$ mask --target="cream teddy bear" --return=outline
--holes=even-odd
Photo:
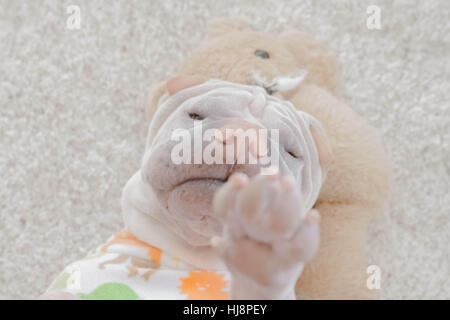
[[[252,31],[243,21],[227,19],[212,23],[206,41],[187,58],[177,77],[154,87],[147,113],[153,118],[141,169],[130,180],[123,191],[122,206],[126,228],[84,259],[71,264],[53,284],[44,298],[121,299],[135,299],[186,298],[190,299],[257,298],[279,299],[294,298],[322,299],[331,298],[373,298],[373,293],[366,288],[366,271],[365,246],[368,223],[383,207],[389,192],[390,175],[389,166],[380,141],[366,122],[337,98],[336,66],[333,59],[308,33],[293,30],[276,37]],[[276,144],[281,161],[278,174],[260,175],[261,166],[234,165],[230,166],[183,165],[175,168],[169,160],[172,148],[166,148],[175,128],[194,128],[189,121],[202,121],[207,114],[208,124],[221,133],[223,128],[273,128],[283,129]],[[256,140],[257,149],[250,147],[245,152],[263,159],[262,140]],[[209,137],[225,148],[230,144],[226,134]],[[321,217],[319,246],[319,212]]]
[[[277,77],[296,75],[300,69],[308,72],[303,84],[291,90],[277,92],[285,99],[293,103],[296,108],[312,115],[320,121],[327,132],[334,160],[328,169],[328,175],[315,206],[321,216],[321,225],[320,232],[321,244],[317,255],[305,268],[296,286],[297,297],[311,299],[368,299],[377,297],[377,292],[369,290],[366,285],[367,277],[366,245],[368,224],[373,217],[381,212],[385,206],[390,192],[391,176],[390,165],[379,136],[367,122],[341,100],[338,95],[337,69],[335,60],[323,46],[317,42],[309,32],[302,30],[289,30],[275,36],[255,31],[245,22],[238,19],[219,19],[210,23],[207,37],[193,53],[187,57],[179,72],[180,76],[196,77],[200,79],[217,78],[244,84],[253,84],[264,78],[269,87]],[[166,91],[165,82],[154,87],[148,109],[149,117],[156,111],[157,101]],[[255,79],[255,72],[260,76]]]

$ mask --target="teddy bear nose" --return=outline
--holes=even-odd
[[[215,137],[216,140],[224,145],[236,145],[238,150],[248,150],[252,156],[258,158],[267,155],[267,137],[266,130],[260,126],[255,124],[240,120],[235,120],[228,122],[223,126],[216,130]],[[248,142],[248,149],[244,147]]]
[[[268,52],[264,50],[258,49],[256,50],[255,50],[254,54],[259,57],[263,59],[268,59],[270,56]]]

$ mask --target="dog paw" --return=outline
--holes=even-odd
[[[224,235],[221,241],[221,250],[224,261],[232,274],[249,277],[264,287],[294,285],[302,271],[304,263],[312,258],[317,250],[319,243],[319,213],[313,209],[302,215],[302,201],[298,185],[292,177],[275,175],[265,176],[259,175],[250,179],[242,173],[235,173],[217,193],[214,200],[214,208],[216,213],[224,221]]]

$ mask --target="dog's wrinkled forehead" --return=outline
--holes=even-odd
[[[225,117],[231,117],[233,116],[250,121],[255,120],[262,125],[264,124],[262,121],[267,119],[266,111],[270,110],[273,116],[274,110],[295,122],[296,118],[293,113],[294,109],[291,104],[272,96],[268,95],[264,88],[257,86],[237,86],[234,84],[225,83],[225,85],[218,88],[211,88],[209,91],[198,96],[195,96],[186,100],[180,105],[188,109],[202,111],[206,112],[209,116],[216,117],[224,116]]]
[[[273,123],[281,120],[285,124],[289,123],[291,126],[295,126],[299,118],[294,106],[289,102],[272,95],[269,95],[263,87],[252,85],[246,85],[238,84],[216,79],[212,79],[204,83],[182,90],[171,96],[163,96],[159,102],[159,106],[150,126],[149,141],[154,137],[158,130],[164,122],[170,121],[170,117],[179,109],[189,109],[201,111],[208,111],[210,115],[219,117],[224,115],[223,111],[227,111],[227,116],[234,116],[257,122],[261,125],[266,126],[260,121],[264,119],[266,123],[268,121]],[[269,115],[265,114],[269,111]]]

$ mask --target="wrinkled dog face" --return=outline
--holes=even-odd
[[[310,141],[309,127],[304,130],[299,126],[298,115],[292,105],[283,102],[281,108],[279,100],[266,94],[264,89],[252,86],[243,86],[217,80],[211,80],[206,83],[183,90],[171,96],[163,98],[150,127],[147,149],[143,162],[142,173],[144,181],[149,184],[154,191],[160,205],[166,212],[167,218],[180,236],[190,243],[196,245],[207,244],[212,236],[220,234],[222,228],[221,221],[215,216],[212,208],[214,194],[227,180],[232,173],[237,171],[253,176],[270,166],[276,166],[281,175],[292,175],[297,181],[302,182],[302,173],[310,161],[310,152],[304,152],[309,146],[298,136],[307,135]],[[238,142],[237,129],[243,129],[248,135],[243,137],[244,144]],[[207,154],[213,156],[214,162],[206,161]],[[251,132],[256,132],[256,137],[252,136]],[[183,160],[180,164],[180,155]]]

